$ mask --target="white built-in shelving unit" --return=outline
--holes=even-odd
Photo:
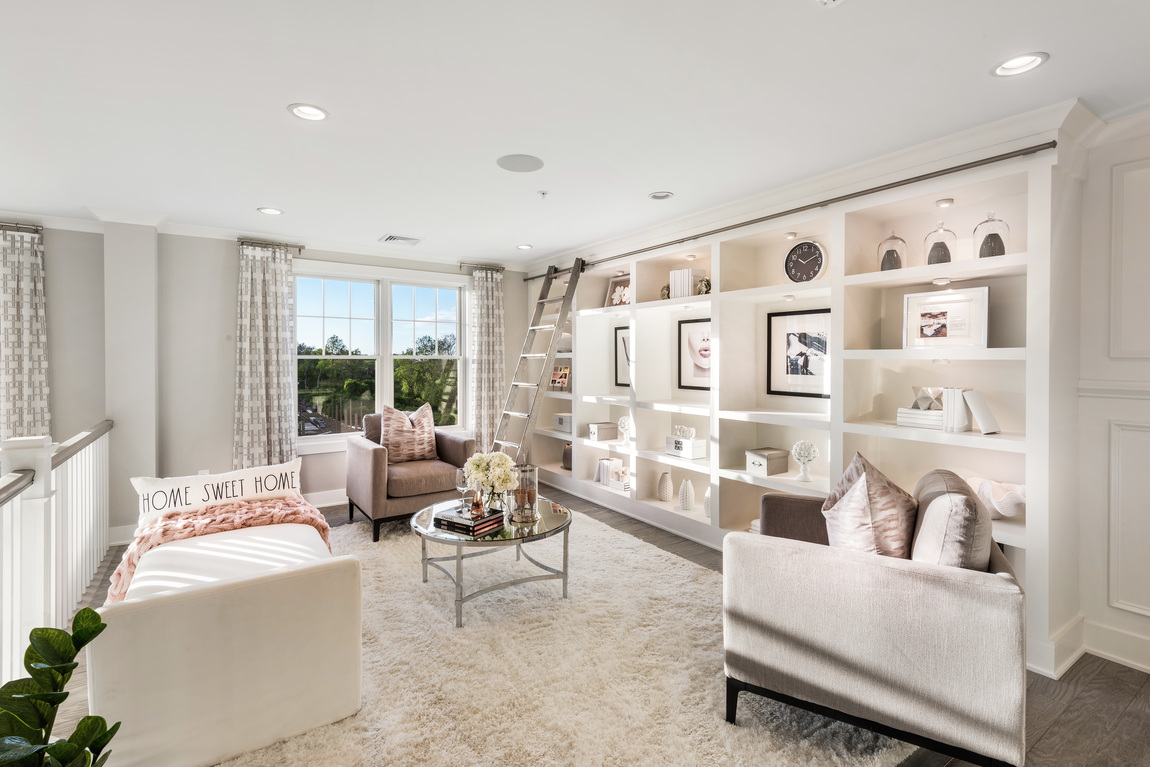
[[[858,450],[901,486],[912,491],[919,476],[934,468],[1028,486],[1027,518],[994,522],[994,534],[1023,575],[1039,642],[1031,647],[1033,667],[1046,670],[1062,662],[1053,648],[1064,609],[1048,597],[1059,576],[1050,563],[1059,538],[1076,525],[1071,492],[1060,495],[1061,474],[1075,471],[1072,445],[1061,443],[1059,400],[1070,391],[1062,373],[1076,369],[1076,347],[1058,340],[1077,331],[1077,306],[1059,305],[1060,295],[1077,280],[1077,234],[1068,212],[1076,203],[1077,180],[1059,167],[1061,147],[883,191],[601,265],[581,276],[573,318],[572,397],[548,400],[535,432],[533,454],[545,482],[716,548],[728,532],[748,529],[767,490],[824,497]],[[767,392],[767,314],[804,309],[830,309],[832,390],[828,399],[772,395]],[[902,348],[905,294],[988,286],[988,347]],[[960,386],[981,392],[1002,428],[1001,434],[953,433],[895,426],[896,410],[911,403],[913,386]],[[676,383],[678,321],[706,318],[712,320],[712,384],[709,391],[679,389]],[[745,450],[767,446],[789,449],[800,438],[819,447],[810,482],[799,482],[795,460],[786,474],[758,478],[745,471]],[[783,258],[796,241],[808,239],[822,243],[829,262],[817,280],[795,285],[784,276]],[[973,231],[990,210],[1011,226],[1006,256],[976,259]],[[711,280],[712,294],[660,301],[672,269],[705,268]],[[708,444],[707,458],[692,461],[665,454],[664,441],[675,425],[691,426]],[[940,219],[959,236],[952,263],[926,266],[923,240]],[[614,336],[617,327],[629,327],[633,351],[629,388],[614,385]],[[631,476],[626,493],[591,481],[599,458],[619,458]],[[877,245],[893,231],[908,242],[905,268],[880,272]],[[629,441],[596,442],[588,439],[588,423],[616,421],[626,414],[635,426]],[[608,282],[621,270],[631,277],[632,305],[604,308]],[[684,479],[694,483],[696,507],[687,513],[678,507],[678,490]],[[657,501],[657,480],[664,471],[671,475],[675,500]],[[552,429],[554,412],[573,413],[573,435]],[[559,466],[564,443],[572,443],[573,468]],[[711,517],[703,515],[703,495],[711,489]],[[942,197],[956,202],[942,211],[935,204]]]

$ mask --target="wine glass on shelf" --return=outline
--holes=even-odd
[[[470,485],[466,477],[465,469],[460,468],[456,470],[455,477],[455,488],[461,495],[461,507],[466,507],[466,492],[470,489]]]

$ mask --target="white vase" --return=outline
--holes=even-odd
[[[796,479],[799,481],[808,482],[813,481],[809,471],[809,464],[803,462],[800,466],[800,470]]]
[[[659,478],[657,488],[657,495],[659,500],[665,502],[670,501],[673,496],[673,488],[671,479],[668,472],[663,472]]]
[[[703,503],[705,516],[708,520],[712,518],[711,499],[711,488],[708,484],[704,497]]]
[[[684,480],[681,485],[679,492],[679,504],[682,511],[688,512],[692,511],[695,500],[695,495],[693,486],[689,480]]]

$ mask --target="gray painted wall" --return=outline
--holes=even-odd
[[[105,394],[103,252],[103,237],[99,234],[47,229],[44,233],[47,310],[50,402],[53,441],[61,442],[105,419]]]

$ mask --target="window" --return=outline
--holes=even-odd
[[[436,425],[453,425],[459,423],[460,373],[460,289],[392,283],[390,293],[391,349],[394,407],[409,412],[425,402],[431,403]]]
[[[377,376],[378,365],[377,286],[375,282],[306,277],[296,277],[296,309],[298,436],[309,436],[362,430],[363,415],[376,412]]]

